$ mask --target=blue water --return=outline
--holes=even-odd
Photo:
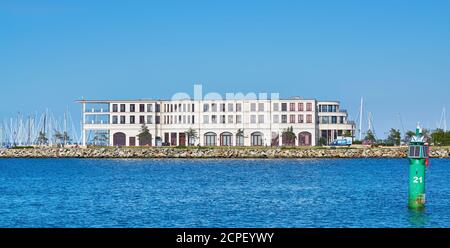
[[[434,159],[427,173],[427,206],[424,212],[409,211],[407,207],[407,183],[408,160],[399,159],[246,160],[105,160],[83,159],[0,159],[0,227],[450,227],[450,159]]]

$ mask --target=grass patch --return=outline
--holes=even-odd
[[[34,149],[34,147],[32,146],[15,146],[10,149]]]

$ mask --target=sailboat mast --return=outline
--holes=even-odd
[[[27,145],[31,145],[31,116],[29,116],[28,125],[28,136]]]
[[[359,139],[361,142],[362,138],[362,129],[363,113],[363,98],[361,98],[360,111],[359,129]]]
[[[447,132],[447,126],[446,113],[446,109],[444,106],[443,110],[443,114],[444,128],[444,132]]]

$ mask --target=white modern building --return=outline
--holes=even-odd
[[[149,100],[78,100],[82,105],[82,139],[83,145],[130,146],[150,146],[161,145],[180,146],[189,145],[212,146],[281,146],[285,145],[306,146],[314,146],[320,143],[328,143],[347,132],[354,134],[355,124],[349,121],[347,112],[340,109],[340,103],[336,101],[320,101],[295,97],[290,99],[282,100]],[[151,135],[151,140],[140,141],[138,137],[143,124],[147,126]],[[283,132],[290,127],[295,135],[295,139],[283,137]],[[195,130],[196,138],[188,138],[187,130]]]

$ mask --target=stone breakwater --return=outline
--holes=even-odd
[[[303,148],[293,149],[271,148],[190,148],[186,149],[176,148],[78,148],[45,148],[23,149],[0,149],[0,158],[405,158],[407,155],[407,148],[401,147],[393,147],[389,148],[341,148],[335,149]],[[437,148],[432,147],[430,150],[430,156],[436,158],[450,158],[450,148]]]

